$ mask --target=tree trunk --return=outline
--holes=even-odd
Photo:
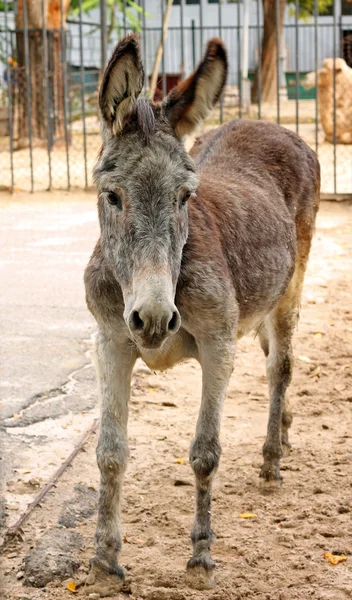
[[[149,94],[149,97],[153,100],[155,92],[157,85],[157,79],[161,60],[164,49],[163,47],[167,39],[168,33],[168,27],[171,11],[173,0],[168,0],[167,7],[164,16],[164,20],[162,25],[163,29],[163,34],[159,43],[155,57],[151,79]]]
[[[27,146],[31,135],[33,143],[45,140],[51,147],[56,139],[64,136],[64,107],[63,86],[61,62],[62,44],[60,3],[55,0],[45,0],[44,4],[46,39],[47,61],[44,66],[44,41],[42,17],[42,0],[18,0],[16,19],[17,65],[16,76],[17,85],[16,112],[16,119],[18,142],[20,147]],[[28,54],[26,57],[26,38],[24,30],[24,1],[27,7],[28,45]],[[69,0],[63,0],[63,19],[65,23],[69,5]],[[27,73],[26,66],[26,61],[29,67]],[[47,78],[44,76],[47,69]]]
[[[260,93],[261,102],[274,103],[277,95],[277,53],[276,30],[276,0],[262,0],[263,4],[264,20],[264,31],[261,50],[261,70]],[[285,14],[286,0],[278,0],[280,13],[278,25],[279,41],[279,54],[282,41],[284,20]],[[258,69],[255,75],[252,90],[252,102],[258,103]]]

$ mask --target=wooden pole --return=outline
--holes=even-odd
[[[155,57],[151,79],[149,94],[151,101],[154,97],[157,84],[157,79],[164,48],[164,45],[167,39],[168,33],[168,28],[171,11],[173,0],[168,0],[163,22],[162,29],[162,33]]]

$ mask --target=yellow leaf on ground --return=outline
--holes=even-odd
[[[177,458],[175,462],[178,464],[182,464],[181,465],[185,463],[185,459],[181,458],[178,459]]]
[[[334,389],[339,392],[341,392],[345,390],[346,389],[346,385],[344,384],[338,384],[334,386]]]
[[[320,338],[324,335],[320,332],[316,332],[314,335],[315,338]]]
[[[342,555],[336,555],[329,553],[331,552],[327,552],[322,556],[325,558],[329,561],[330,564],[335,565],[339,564],[339,563],[347,561],[347,557]]]
[[[316,377],[320,377],[321,371],[321,369],[319,365],[318,367],[311,372],[308,376],[310,378]]]
[[[238,518],[248,519],[252,518],[256,518],[258,516],[254,513],[242,513],[238,515]]]
[[[76,584],[72,581],[71,581],[67,584],[67,588],[70,592],[77,593]]]

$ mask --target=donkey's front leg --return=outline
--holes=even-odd
[[[91,561],[91,571],[87,583],[97,585],[97,591],[101,590],[100,586],[114,584],[122,585],[124,573],[117,561],[117,555],[121,548],[120,517],[120,504],[122,483],[128,455],[127,426],[131,376],[136,355],[129,342],[118,343],[100,332],[97,344],[97,365],[98,377],[101,399],[101,422],[99,439],[97,449],[97,460],[100,471],[100,488],[98,510],[98,520],[96,534],[96,555]]]
[[[196,493],[196,508],[194,524],[191,535],[193,546],[193,555],[187,566],[189,573],[196,574],[201,577],[199,583],[212,583],[212,575],[215,564],[211,557],[210,547],[215,537],[211,528],[211,496],[212,482],[219,463],[221,451],[219,436],[222,407],[229,379],[233,368],[234,350],[234,345],[231,341],[227,344],[208,339],[199,346],[200,362],[202,367],[203,379],[202,400],[196,430],[196,434],[190,448],[190,462],[195,475]]]

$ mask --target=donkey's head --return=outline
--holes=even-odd
[[[205,119],[221,94],[226,80],[227,68],[226,52],[220,40],[214,39],[209,42],[204,57],[197,70],[174,89],[161,104],[156,104],[141,95],[144,78],[138,43],[134,36],[128,36],[118,44],[105,71],[101,86],[99,100],[102,119],[103,148],[93,174],[99,193],[99,213],[103,251],[122,289],[125,307],[124,317],[130,332],[138,345],[147,348],[157,348],[180,328],[180,316],[174,302],[177,282],[180,270],[182,253],[188,234],[188,220],[187,201],[196,194],[198,182],[193,162],[185,150],[182,137],[193,132],[199,123]]]

